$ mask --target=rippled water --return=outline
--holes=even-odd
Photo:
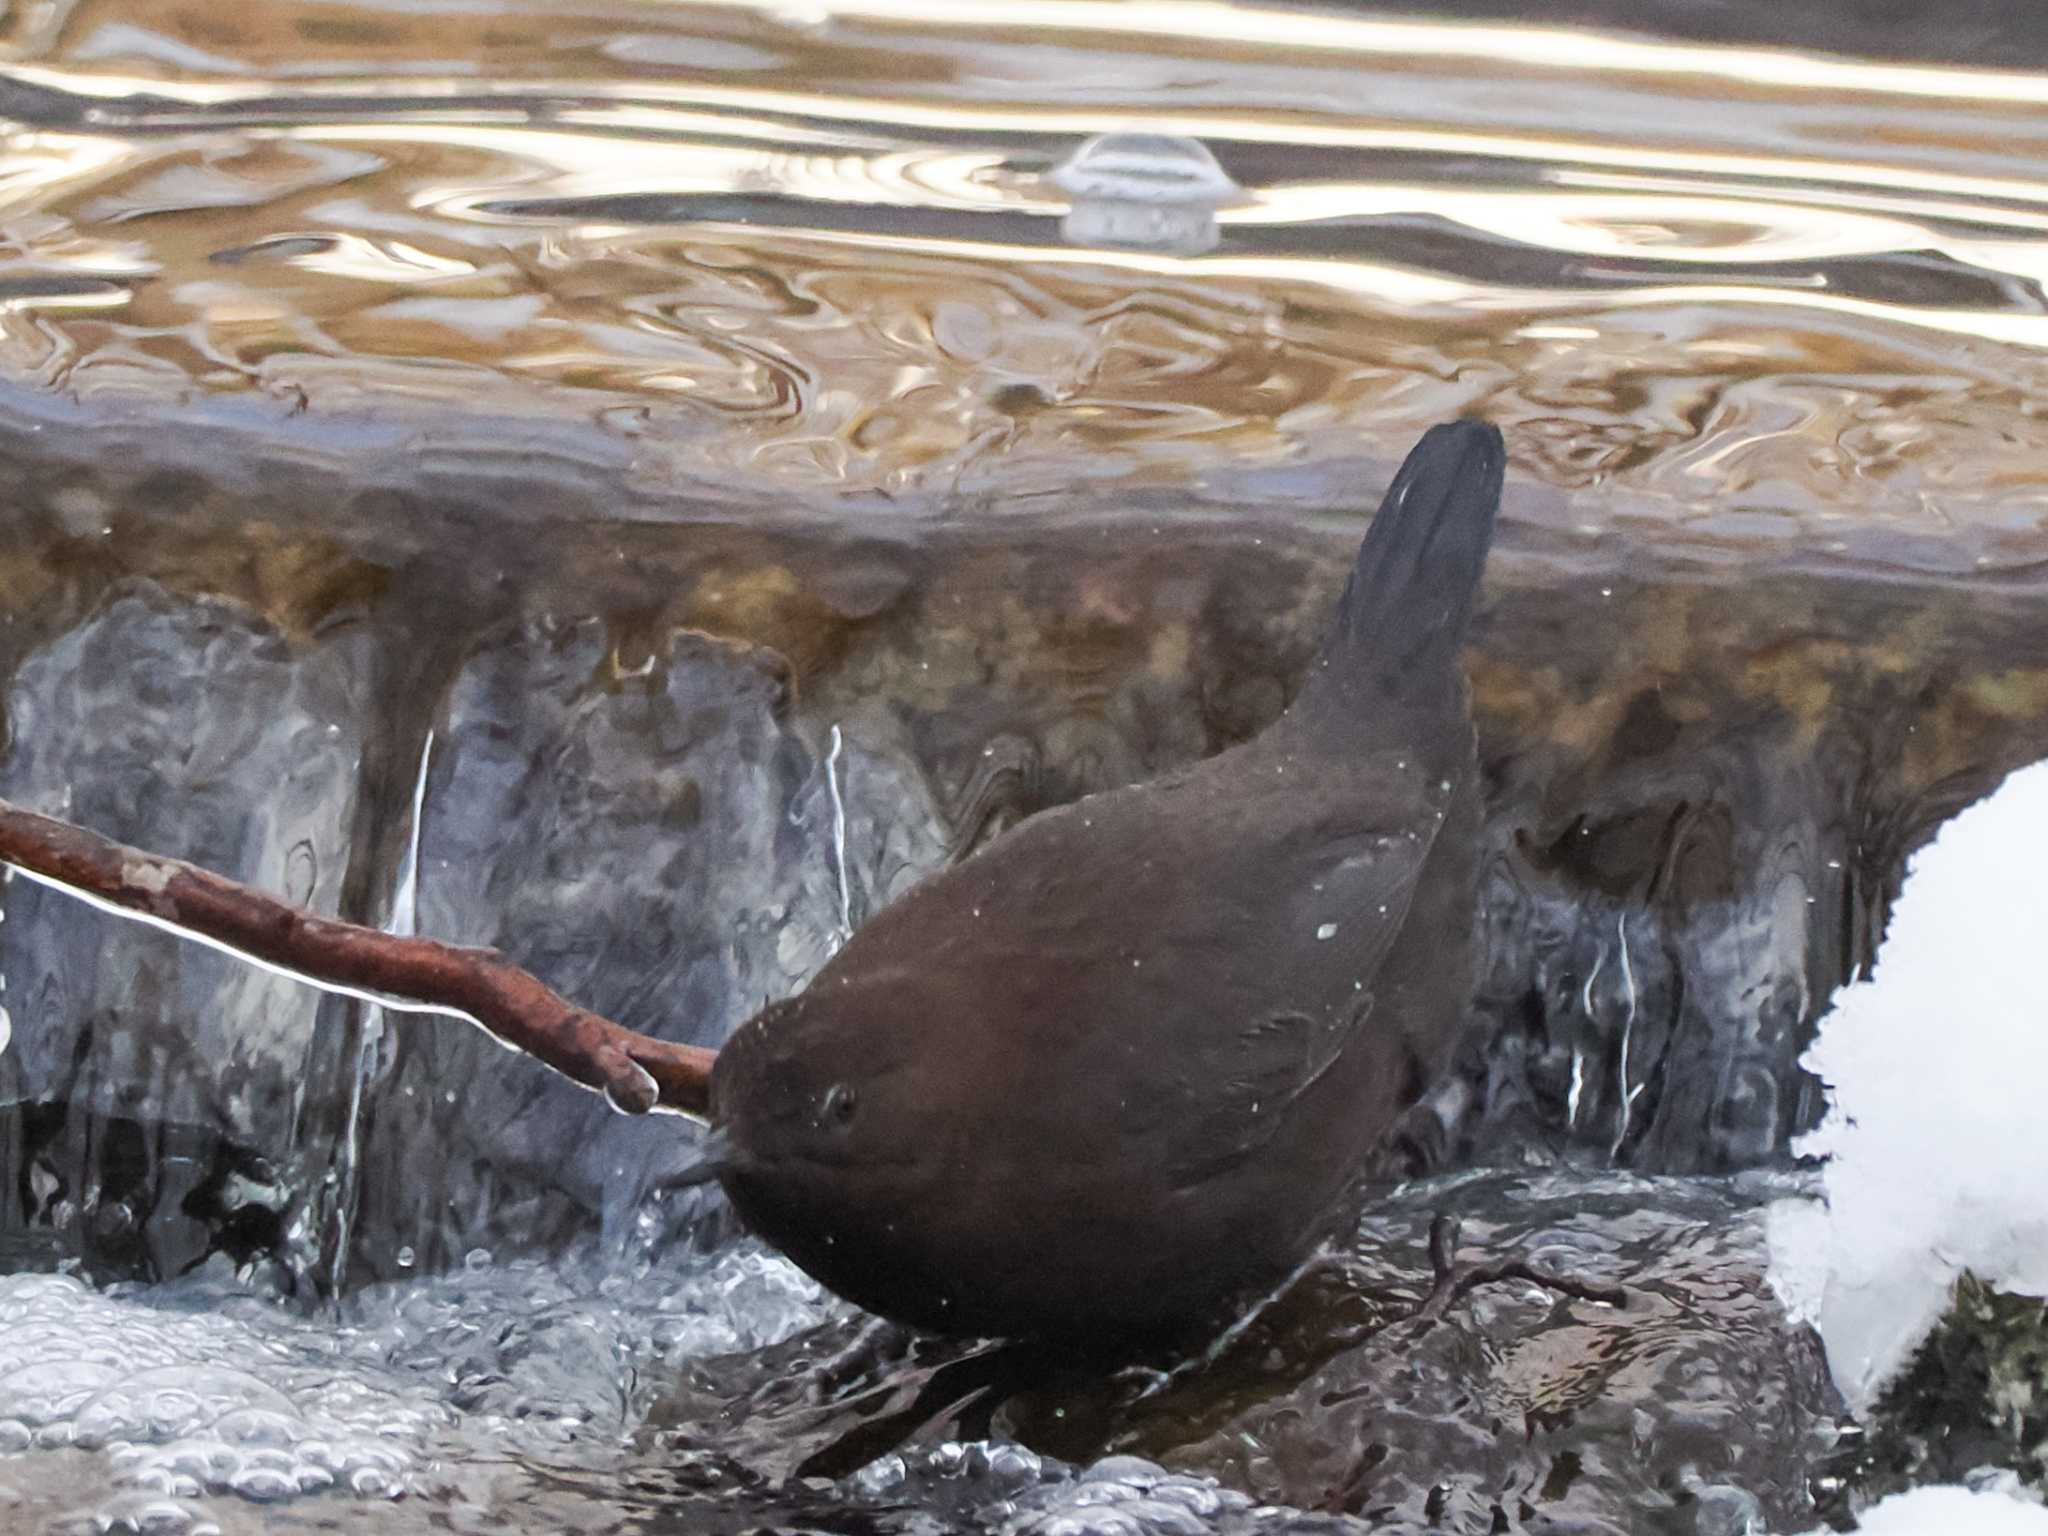
[[[38,1532],[539,1530],[633,1533],[832,1529],[920,1536],[989,1530],[1009,1536],[1178,1536],[1434,1529],[1719,1532],[1809,1509],[1803,1468],[1835,1442],[1834,1400],[1812,1339],[1787,1327],[1765,1288],[1761,1187],[1616,1176],[1458,1176],[1390,1191],[1337,1262],[1302,1276],[1234,1338],[1172,1365],[1083,1363],[1025,1348],[919,1343],[901,1357],[781,1260],[742,1243],[709,1259],[496,1265],[482,1252],[439,1279],[366,1288],[330,1315],[297,1318],[217,1265],[173,1285],[98,1293],[65,1276],[0,1277],[0,1515]],[[1437,1210],[1458,1210],[1476,1250],[1516,1251],[1634,1291],[1628,1309],[1565,1302],[1520,1283],[1475,1292],[1437,1326],[1407,1319],[1429,1282],[1421,1237]]]
[[[0,366],[69,391],[261,391],[312,410],[391,398],[527,404],[545,387],[638,439],[648,468],[789,495],[934,490],[992,498],[1091,479],[1196,483],[1220,464],[1403,446],[1427,422],[1475,407],[1509,427],[1522,471],[1561,486],[1608,485],[1665,520],[1751,511],[1823,525],[1831,517],[2035,526],[2048,218],[2038,122],[2048,74],[1587,34],[1533,24],[1460,25],[1217,5],[841,3],[346,5],[300,0],[236,7],[82,0],[13,9],[0,105],[15,120],[0,192]],[[1061,238],[1069,197],[1048,174],[1087,136],[1110,128],[1199,137],[1243,193],[1217,212],[1219,244],[1200,257],[1074,247]],[[1851,5],[1836,31],[1884,46]],[[2006,21],[2006,58],[2027,47],[2026,23]]]
[[[496,1267],[482,1250],[451,1274],[420,1284],[369,1288],[330,1316],[297,1318],[243,1284],[221,1263],[167,1286],[96,1292],[69,1276],[0,1277],[0,1510],[28,1514],[28,1527],[185,1531],[219,1524],[218,1498],[232,1527],[243,1503],[270,1507],[321,1494],[306,1513],[312,1529],[347,1508],[369,1528],[390,1529],[392,1500],[462,1510],[504,1478],[540,1482],[554,1463],[612,1467],[655,1396],[695,1359],[765,1347],[839,1310],[787,1262],[745,1246],[714,1260],[628,1274],[578,1261]]]

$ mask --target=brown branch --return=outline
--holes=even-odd
[[[700,1116],[706,1112],[713,1051],[647,1037],[578,1007],[495,951],[401,936],[322,917],[185,862],[151,855],[0,800],[0,860],[75,892],[324,985],[392,1000],[396,1005],[463,1014],[502,1041],[634,1114],[661,1108]]]

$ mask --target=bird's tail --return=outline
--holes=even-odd
[[[1383,705],[1408,701],[1425,705],[1462,698],[1458,659],[1492,539],[1503,484],[1504,445],[1497,427],[1463,419],[1431,428],[1407,457],[1369,527],[1338,607],[1334,627],[1305,692],[1305,702],[1332,690]]]

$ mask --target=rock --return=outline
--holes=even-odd
[[[922,1341],[908,1354],[843,1379],[825,1374],[855,1322],[835,1322],[759,1356],[714,1362],[657,1417],[664,1455],[716,1444],[772,1485],[836,1475],[855,1498],[939,1505],[932,1458],[954,1443],[1021,1445],[1041,1459],[1045,1484],[1012,1497],[1031,1530],[1174,1532],[1187,1517],[1259,1525],[1325,1519],[1333,1529],[1636,1533],[1642,1530],[1804,1529],[1815,1521],[1806,1470],[1834,1441],[1843,1410],[1814,1335],[1789,1321],[1768,1286],[1763,1209],[1788,1180],[1737,1181],[1562,1170],[1539,1174],[1465,1172],[1380,1191],[1346,1250],[1300,1276],[1225,1338],[1113,1368],[1036,1349]],[[1517,1258],[1628,1290],[1625,1309],[1578,1301],[1517,1281],[1477,1288],[1434,1324],[1411,1316],[1430,1285],[1426,1230],[1439,1211],[1463,1218],[1467,1259]]]
[[[172,1276],[222,1242],[244,1255],[280,1248],[294,1196],[284,1169],[293,1154],[320,1019],[335,1023],[346,1010],[304,987],[14,878],[5,887],[0,963],[13,1039],[0,1064],[0,1227],[57,1229],[72,1248],[113,1271]],[[20,661],[6,696],[7,748],[0,760],[0,795],[287,894],[316,911],[337,912],[350,876],[364,732],[372,726],[379,674],[374,640],[360,625],[297,646],[232,600],[179,598],[146,581],[120,584]]]
[[[312,816],[320,899],[373,922],[391,915],[426,735],[433,733],[418,899],[423,930],[495,944],[582,999],[649,1029],[707,1041],[817,965],[841,930],[977,834],[1043,805],[1168,770],[1257,732],[1291,696],[1387,465],[1292,470],[1284,518],[1145,493],[1077,494],[1058,519],[939,517],[940,504],[793,515],[650,486],[599,428],[420,415],[403,435],[378,418],[266,417],[244,402],[186,414],[114,399],[69,404],[0,387],[0,456],[19,489],[0,547],[0,667],[8,668],[16,785],[75,783],[75,811],[108,804],[103,830],[263,877],[242,839]],[[1975,555],[1880,529],[1827,546],[1762,532],[1621,536],[1614,508],[1514,484],[1470,663],[1489,804],[1484,977],[1455,1075],[1405,1129],[1394,1167],[1569,1154],[1654,1171],[1741,1169],[1774,1158],[1819,1107],[1798,1062],[1815,1004],[1869,955],[1907,850],[2012,766],[2048,754],[2048,653],[2031,576],[1959,578]],[[411,1021],[367,1050],[348,1006],[315,1003],[198,954],[172,961],[191,982],[175,1019],[126,988],[154,936],[107,930],[102,968],[50,957],[55,931],[8,963],[73,989],[35,1028],[38,1078],[4,1119],[14,1146],[63,1095],[46,1063],[83,1058],[153,1098],[160,1085],[121,1051],[184,1052],[197,1014],[260,1055],[279,1029],[305,1049],[299,1121],[191,1100],[250,1188],[282,1180],[289,1216],[251,1219],[244,1250],[296,1237],[290,1267],[328,1282],[412,1243],[431,1265],[603,1229],[623,1241],[676,1146],[656,1128],[616,1126],[591,1103],[439,1022]],[[180,740],[207,740],[225,763],[193,841],[175,804],[123,821],[117,802]],[[119,1149],[87,1137],[51,1164],[52,1189],[115,1185]],[[309,757],[240,744],[306,712],[342,731]],[[248,999],[274,996],[342,1023],[301,1037]],[[92,712],[59,717],[46,702],[89,670]],[[1262,505],[1250,471],[1216,493]],[[163,719],[146,741],[121,721]],[[30,1032],[17,980],[15,1036]]]

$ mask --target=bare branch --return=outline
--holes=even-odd
[[[0,861],[70,892],[331,990],[347,992],[396,1009],[450,1014],[475,1023],[497,1038],[633,1114],[661,1110],[704,1116],[713,1051],[647,1037],[576,1006],[493,950],[454,946],[430,939],[399,936],[323,917],[182,861],[151,855],[0,800]]]

